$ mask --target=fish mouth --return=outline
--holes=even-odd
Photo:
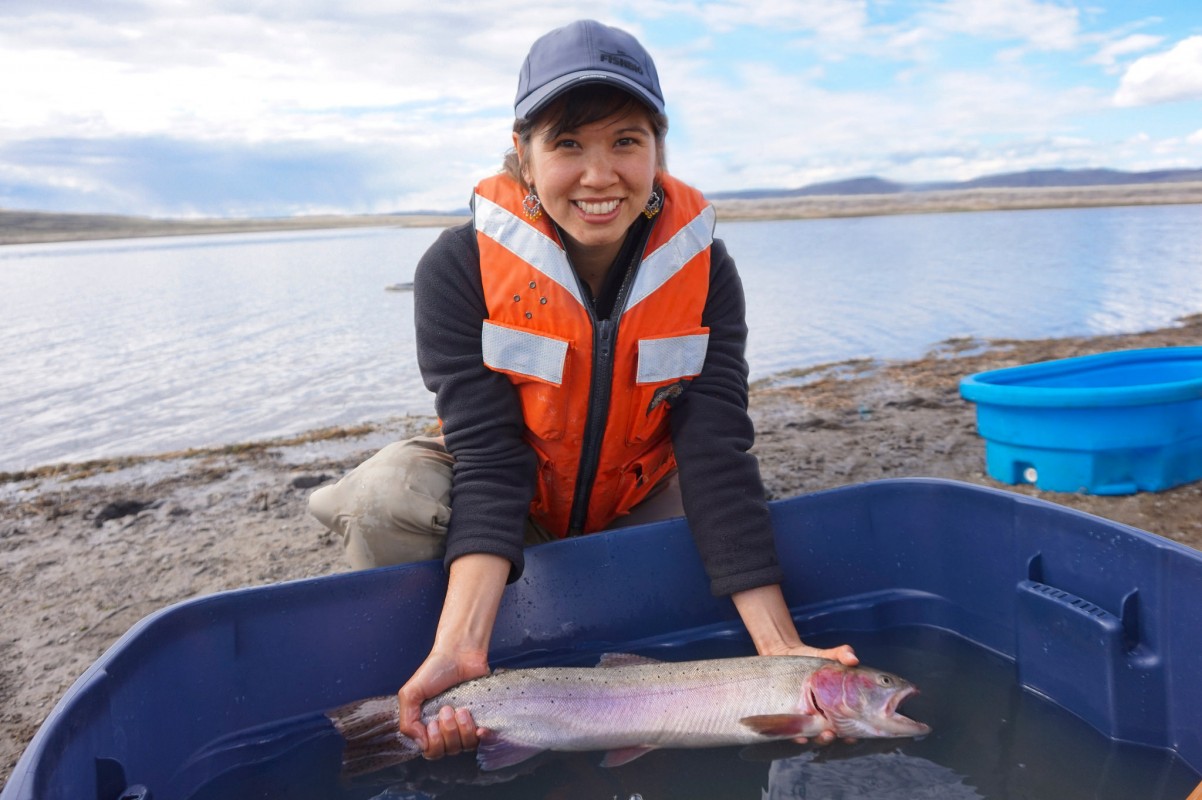
[[[893,735],[916,736],[925,735],[931,731],[931,727],[899,713],[898,708],[903,701],[912,696],[919,694],[917,687],[909,686],[894,694],[889,700],[885,707],[881,726]]]

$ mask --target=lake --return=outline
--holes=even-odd
[[[411,280],[416,261],[440,231],[432,228],[383,228],[0,246],[0,472],[46,464],[256,440],[408,414],[433,414],[433,405],[416,369],[410,293],[384,291],[389,284]],[[1177,317],[1202,311],[1202,205],[918,215],[819,220],[719,223],[718,236],[726,240],[743,276],[751,331],[747,353],[753,379],[794,368],[859,357],[911,358],[950,337],[1039,337],[1138,331],[1168,325]]]

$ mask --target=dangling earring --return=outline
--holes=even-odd
[[[522,204],[525,215],[532,221],[539,219],[542,214],[541,200],[537,195],[535,190],[532,186],[530,190],[523,200]]]
[[[649,220],[659,213],[662,207],[663,197],[658,188],[653,191],[642,212]]]

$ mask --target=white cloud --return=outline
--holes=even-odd
[[[1089,63],[1098,64],[1108,68],[1116,66],[1117,62],[1124,57],[1156,47],[1163,41],[1163,37],[1145,34],[1132,34],[1115,41],[1107,42],[1093,57],[1089,59]]]
[[[181,137],[243,139],[310,139],[319,134],[361,139],[373,133],[356,116],[373,112],[376,125],[390,112],[396,125],[405,125],[423,110],[438,112],[467,108],[504,115],[521,56],[511,42],[502,57],[496,31],[448,13],[417,15],[409,25],[400,19],[374,25],[372,19],[278,18],[269,14],[225,12],[202,4],[181,3],[162,13],[110,27],[109,22],[77,15],[56,26],[55,14],[11,20],[0,35],[0,74],[22,76],[5,87],[3,128],[27,136],[41,132],[88,136],[168,134]],[[388,126],[378,130],[378,138],[392,134]],[[504,80],[497,64],[505,58]]]
[[[1038,50],[1071,50],[1079,44],[1079,14],[1075,7],[1037,0],[945,0],[930,11],[928,17],[930,23],[942,32],[965,34],[986,39],[1005,40],[1019,40]]]
[[[676,174],[716,191],[757,187],[793,188],[817,181],[866,174],[919,181],[950,177],[976,177],[1017,154],[1008,150],[1012,142],[1038,142],[1038,158],[1024,150],[1019,163],[1053,167],[1056,148],[1079,149],[1081,138],[1073,136],[1075,116],[1108,105],[1103,92],[1081,88],[1060,89],[1024,79],[1021,75],[986,72],[945,72],[932,79],[859,91],[824,89],[820,75],[811,80],[764,65],[745,65],[727,79],[702,81],[675,74],[673,79],[685,88],[672,124],[678,128],[669,140],[670,166]]]
[[[728,0],[726,2],[691,4],[685,7],[700,16],[707,26],[719,33],[743,26],[759,27],[771,30],[808,31],[827,41],[853,41],[861,38],[868,23],[867,0]]]
[[[1202,36],[1192,36],[1183,40],[1166,52],[1143,57],[1135,61],[1124,74],[1114,98],[1115,104],[1121,106],[1138,106],[1177,101],[1202,99]]]

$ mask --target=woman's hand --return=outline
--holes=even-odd
[[[436,759],[476,748],[484,731],[476,726],[469,711],[443,706],[436,717],[424,724],[421,718],[421,709],[426,700],[464,681],[489,674],[488,662],[481,655],[456,659],[433,651],[398,693],[400,712],[400,732],[420,743],[426,759]]]
[[[845,644],[833,648],[823,649],[811,647],[799,641],[797,645],[783,647],[772,652],[760,653],[762,655],[787,655],[823,658],[836,661],[847,666],[855,666],[859,664],[859,660],[852,647]]]
[[[446,596],[431,652],[417,670],[398,692],[400,733],[421,744],[425,758],[434,759],[476,748],[484,730],[477,727],[468,709],[441,708],[436,717],[424,723],[421,717],[422,706],[427,700],[464,681],[490,674],[487,657],[490,638],[500,601],[510,570],[510,562],[502,557],[483,553],[474,553],[457,558],[451,565]]]
[[[779,586],[774,584],[732,594],[732,598],[759,654],[767,656],[788,655],[827,658],[848,666],[858,665],[859,660],[850,644],[827,649],[814,648],[804,644],[800,638]],[[816,744],[825,745],[833,742],[836,737],[834,731],[826,730],[812,738]],[[806,737],[798,737],[795,741],[804,744],[810,740]]]

